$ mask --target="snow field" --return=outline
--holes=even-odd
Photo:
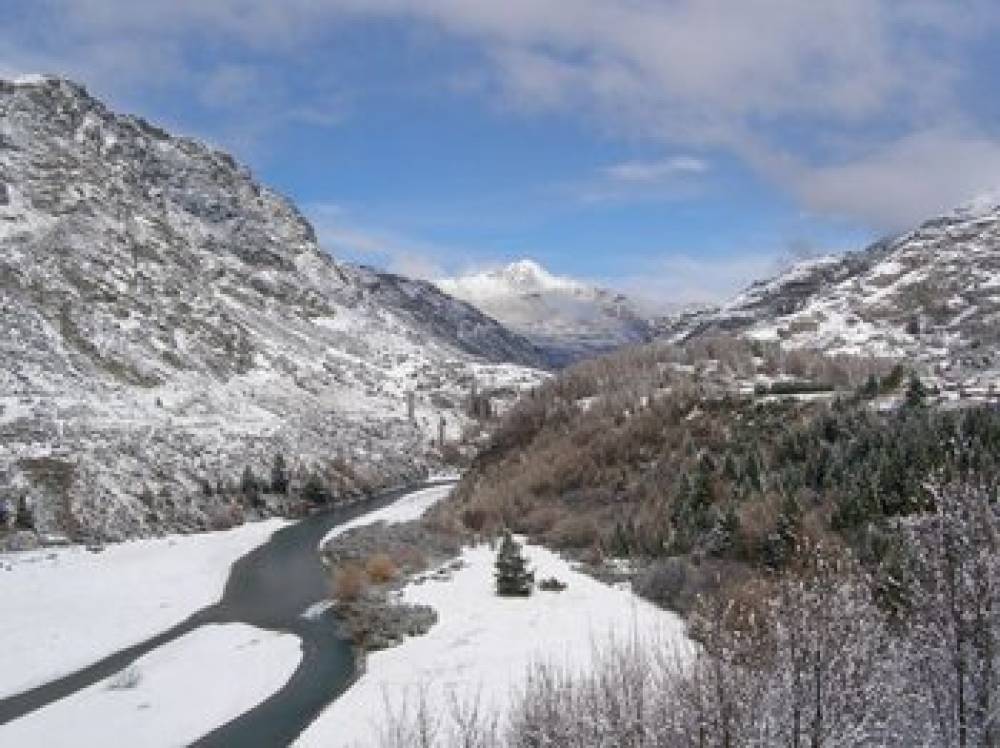
[[[486,544],[465,549],[461,556],[464,566],[444,582],[433,579],[406,587],[401,596],[404,602],[430,605],[439,613],[439,622],[424,636],[408,639],[398,647],[370,654],[366,673],[303,733],[295,745],[340,748],[372,745],[379,725],[384,724],[387,709],[397,713],[408,707],[412,711],[422,698],[431,715],[446,715],[455,698],[464,703],[478,697],[483,708],[502,714],[533,663],[544,662],[574,670],[585,669],[595,653],[613,639],[619,641],[633,638],[685,652],[689,645],[682,620],[621,588],[611,587],[577,571],[557,555],[539,546],[525,546],[525,553],[539,580],[553,575],[569,585],[563,593],[537,591],[529,598],[498,598],[493,591],[494,553]]]
[[[119,650],[142,641],[177,624],[196,611],[220,600],[233,563],[266,540],[287,521],[277,519],[248,524],[226,531],[140,540],[110,546],[96,554],[80,546],[0,555],[0,595],[4,601],[0,622],[0,642],[4,643],[4,665],[0,670],[0,698],[13,695],[77,670]]]
[[[91,746],[176,746],[188,744],[262,702],[286,682],[302,659],[297,636],[266,631],[243,624],[206,625],[145,655],[121,673],[0,727],[0,746],[44,746],[48,748]]]

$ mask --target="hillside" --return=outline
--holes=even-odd
[[[1000,198],[987,195],[946,215],[929,220],[906,234],[876,243],[862,251],[800,263],[779,277],[756,283],[720,308],[673,318],[663,331],[670,340],[689,340],[721,333],[738,333],[755,339],[780,341],[787,348],[805,348],[827,352],[896,357],[918,362],[927,374],[948,388],[985,388],[996,378],[999,365],[996,352],[1000,317]]]
[[[533,260],[522,260],[499,268],[436,281],[436,285],[445,292],[468,302],[530,340],[545,352],[550,362],[556,365],[563,365],[627,345],[648,342],[651,338],[650,325],[637,306],[624,295],[568,278],[553,275]]]
[[[139,118],[117,115],[69,80],[34,77],[0,84],[0,434],[0,472],[10,500],[28,497],[37,530],[81,537],[113,537],[222,523],[232,514],[231,495],[208,495],[237,481],[246,466],[265,477],[277,452],[285,454],[294,477],[318,472],[337,494],[417,476],[437,459],[428,449],[443,417],[450,438],[465,424],[465,400],[475,378],[483,390],[494,384],[508,393],[539,380],[543,358],[533,345],[470,306],[422,283],[337,263],[320,248],[311,227],[289,201],[260,184],[228,155],[190,139],[174,137]],[[415,419],[407,419],[407,397],[415,396]]]

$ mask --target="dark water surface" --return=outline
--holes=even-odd
[[[301,638],[302,660],[289,681],[267,700],[195,742],[196,746],[280,746],[290,744],[326,706],[346,690],[354,676],[354,655],[350,643],[337,637],[328,613],[308,620],[301,615],[311,605],[328,597],[328,578],[317,551],[318,544],[329,531],[343,523],[395,501],[408,494],[437,484],[429,483],[418,487],[390,491],[371,501],[318,514],[276,531],[268,541],[234,563],[221,602],[199,611],[170,630],[107,657],[83,669],[23,693],[0,700],[0,725],[54,702],[123,670],[139,657],[203,625],[219,623],[244,623],[265,629],[294,633]],[[192,683],[196,695],[199,684]]]

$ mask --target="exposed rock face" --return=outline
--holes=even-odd
[[[441,289],[476,306],[508,327],[526,336],[543,350],[552,364],[563,365],[627,345],[648,342],[652,335],[650,323],[633,302],[623,295],[568,278],[554,276],[532,260],[521,260],[504,267],[435,282]]]
[[[1000,333],[1000,197],[991,199],[984,198],[944,216],[928,221],[909,233],[874,244],[863,251],[801,263],[774,279],[757,283],[720,308],[672,318],[663,333],[678,341],[721,332],[735,332],[766,340],[777,340],[789,347],[896,357],[924,363],[944,381],[972,386],[995,379]]]
[[[202,495],[201,483],[238,478],[246,463],[263,475],[278,450],[293,464],[327,466],[339,456],[358,473],[400,480],[420,473],[427,462],[427,441],[443,414],[456,432],[461,410],[442,411],[439,402],[461,403],[471,377],[517,386],[537,381],[542,358],[532,344],[465,304],[446,297],[429,285],[338,264],[318,246],[312,228],[288,200],[262,186],[228,155],[192,140],[174,137],[140,119],[115,114],[75,84],[58,78],[0,82],[0,471],[0,490],[33,495],[39,528],[112,538],[169,528],[204,526],[210,500]],[[406,392],[417,391],[416,421],[406,419]]]

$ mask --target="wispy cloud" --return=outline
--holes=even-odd
[[[709,171],[709,164],[702,159],[691,156],[675,156],[670,158],[654,161],[629,161],[611,165],[602,170],[610,181],[631,184],[655,184],[684,175],[699,175]]]
[[[703,186],[704,178],[710,171],[710,164],[704,159],[688,155],[678,155],[654,160],[630,160],[604,166],[589,178],[564,185],[565,189],[578,200],[585,203],[640,201],[670,201],[690,198],[699,194]]]
[[[370,225],[360,220],[344,207],[336,204],[326,203],[305,205],[304,212],[313,225],[321,246],[337,259],[385,268],[391,272],[428,280],[445,277],[459,269],[469,256],[474,253],[413,238],[393,230]]]

